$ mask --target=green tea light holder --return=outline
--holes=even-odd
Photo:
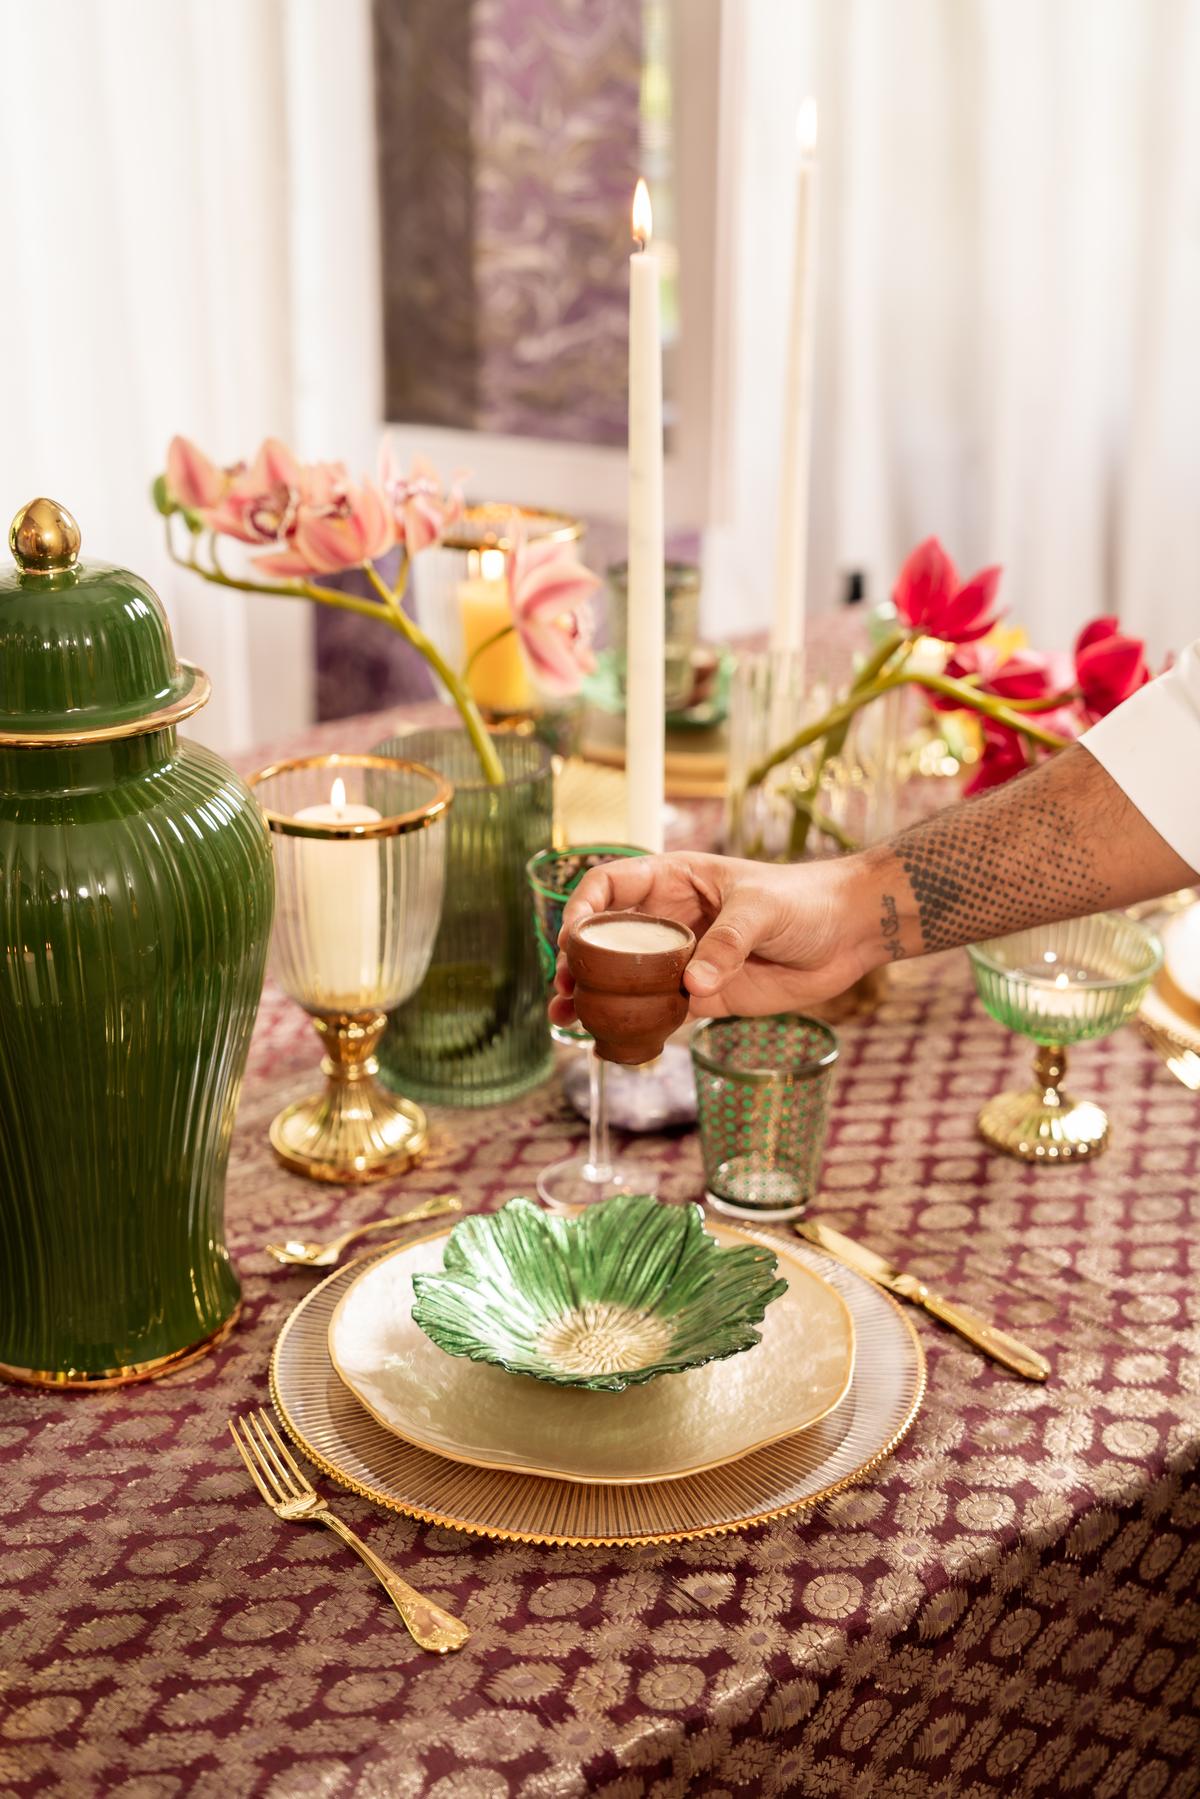
[[[971,946],[968,952],[979,997],[994,1019],[1035,1042],[1034,1083],[1031,1088],[1003,1093],[987,1102],[977,1117],[980,1135],[994,1147],[1023,1160],[1054,1163],[1093,1157],[1107,1146],[1110,1124],[1102,1108],[1091,1100],[1079,1100],[1063,1090],[1069,1045],[1106,1036],[1134,1017],[1149,985],[1162,965],[1162,945],[1150,929],[1123,914],[1106,913],[1031,929]]]
[[[324,1089],[283,1109],[270,1126],[270,1141],[279,1160],[292,1171],[326,1182],[365,1183],[400,1173],[420,1158],[427,1146],[427,1122],[420,1107],[380,1085],[375,1051],[389,1013],[412,995],[426,975],[441,915],[445,874],[445,822],[453,794],[449,781],[422,764],[386,755],[316,755],[275,763],[249,779],[266,815],[275,850],[277,904],[271,970],[285,991],[310,1015],[323,1047]]]

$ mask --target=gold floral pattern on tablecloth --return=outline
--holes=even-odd
[[[556,1083],[504,1110],[437,1115],[440,1157],[383,1190],[329,1193],[277,1169],[265,1144],[269,1117],[314,1074],[308,1023],[269,988],[260,1018],[233,1150],[228,1225],[247,1293],[244,1324],[219,1352],[167,1381],[92,1396],[0,1389],[0,1794],[77,1799],[322,1795],[363,1799],[673,1798],[686,1792],[945,1799],[1186,1799],[1200,1792],[1200,1365],[1200,1187],[1196,1105],[1131,1031],[1079,1052],[1076,1084],[1111,1110],[1113,1148],[1082,1168],[1032,1168],[988,1154],[972,1135],[977,1105],[1023,1067],[1024,1050],[978,1010],[960,961],[908,969],[880,1012],[845,1025],[822,1216],[921,1271],[1047,1352],[1055,1372],[1044,1388],[1013,1379],[936,1326],[919,1323],[929,1362],[928,1398],[909,1437],[869,1481],[802,1515],[742,1535],[637,1551],[569,1551],[490,1543],[423,1526],[336,1493],[340,1511],[416,1584],[467,1619],[474,1634],[462,1654],[439,1661],[416,1650],[367,1574],[329,1535],[279,1524],[253,1493],[225,1435],[228,1412],[264,1401],[269,1346],[312,1277],[274,1267],[260,1246],[283,1227],[319,1233],[452,1186],[470,1207],[500,1203],[579,1134]],[[700,1170],[693,1136],[640,1145],[679,1175]]]

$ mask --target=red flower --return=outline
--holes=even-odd
[[[1093,621],[1081,632],[1074,649],[1076,679],[1089,717],[1093,720],[1103,717],[1150,680],[1143,641],[1120,633],[1118,620],[1114,617],[1102,617]]]
[[[985,719],[983,751],[980,762],[963,788],[964,798],[1003,784],[1025,771],[1030,764],[1023,741],[1019,735],[1009,727]]]
[[[900,619],[914,630],[950,643],[964,644],[986,636],[1003,612],[995,598],[1002,570],[997,566],[982,570],[961,585],[954,564],[937,538],[928,538],[912,552],[901,569],[892,596]]]
[[[1002,662],[995,650],[984,644],[971,644],[960,647],[946,665],[944,674],[959,680],[970,679],[975,690],[1006,700],[1028,700],[1068,694],[1073,686],[1073,677],[1069,659],[1057,653],[1046,655],[1030,650],[1019,650]],[[935,707],[942,710],[960,709],[960,702],[952,696],[930,692],[929,697]]]

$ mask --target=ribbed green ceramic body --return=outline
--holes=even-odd
[[[421,761],[446,776],[455,786],[454,802],[447,821],[445,889],[442,916],[427,977],[413,998],[391,1015],[378,1055],[387,1083],[417,1100],[454,1106],[488,1105],[514,1097],[545,1080],[551,1069],[551,1045],[526,866],[530,856],[549,845],[552,836],[553,776],[549,751],[533,739],[497,735],[494,740],[507,780],[494,788],[483,781],[476,753],[465,730],[435,728],[387,740],[376,752]]]
[[[206,1338],[231,1316],[240,1290],[223,1241],[223,1198],[233,1117],[261,987],[273,902],[270,846],[263,818],[248,790],[220,759],[165,730],[82,748],[0,748],[0,928],[6,956],[0,978],[0,1361],[10,1369],[93,1376],[169,1357]]]

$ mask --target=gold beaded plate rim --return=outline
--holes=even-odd
[[[1174,984],[1164,965],[1145,993],[1139,1007],[1138,1016],[1147,1026],[1163,1034],[1180,1050],[1200,1054],[1200,1007]],[[1166,930],[1176,917],[1200,904],[1200,889],[1184,889],[1162,901],[1153,902],[1131,910],[1166,942]]]
[[[495,1540],[565,1547],[633,1547],[723,1535],[785,1517],[838,1493],[871,1473],[895,1449],[913,1423],[926,1389],[925,1357],[912,1323],[888,1294],[822,1253],[767,1232],[746,1230],[745,1237],[801,1262],[836,1288],[851,1310],[859,1349],[852,1386],[842,1406],[810,1428],[726,1466],[684,1479],[647,1485],[588,1485],[468,1466],[420,1450],[382,1427],[344,1387],[328,1358],[328,1322],[344,1288],[361,1272],[363,1258],[336,1272],[304,1298],[284,1323],[270,1359],[270,1394],[283,1425],[302,1453],[336,1483],[393,1511],[421,1522]]]
[[[817,1424],[843,1403],[853,1378],[856,1348],[853,1316],[843,1294],[791,1250],[791,1246],[776,1239],[768,1247],[786,1263],[790,1261],[832,1301],[845,1325],[844,1365],[801,1422],[789,1430],[776,1431],[753,1442],[743,1442],[736,1450],[697,1464],[646,1475],[585,1476],[577,1472],[488,1460],[479,1451],[456,1451],[424,1440],[415,1428],[389,1421],[365,1396],[352,1373],[340,1364],[335,1347],[338,1319],[366,1275],[384,1263],[404,1260],[416,1247],[448,1238],[456,1227],[453,1221],[360,1261],[355,1279],[344,1289],[332,1311],[327,1334],[330,1362],[339,1378],[360,1404],[387,1432],[443,1460],[539,1478],[572,1481],[585,1486],[655,1484],[691,1477],[724,1466]],[[748,1234],[735,1226],[705,1218],[705,1228],[723,1248],[733,1247]],[[783,1307],[796,1298],[785,1293],[774,1303]],[[537,1389],[529,1392],[530,1403],[539,1402]]]

